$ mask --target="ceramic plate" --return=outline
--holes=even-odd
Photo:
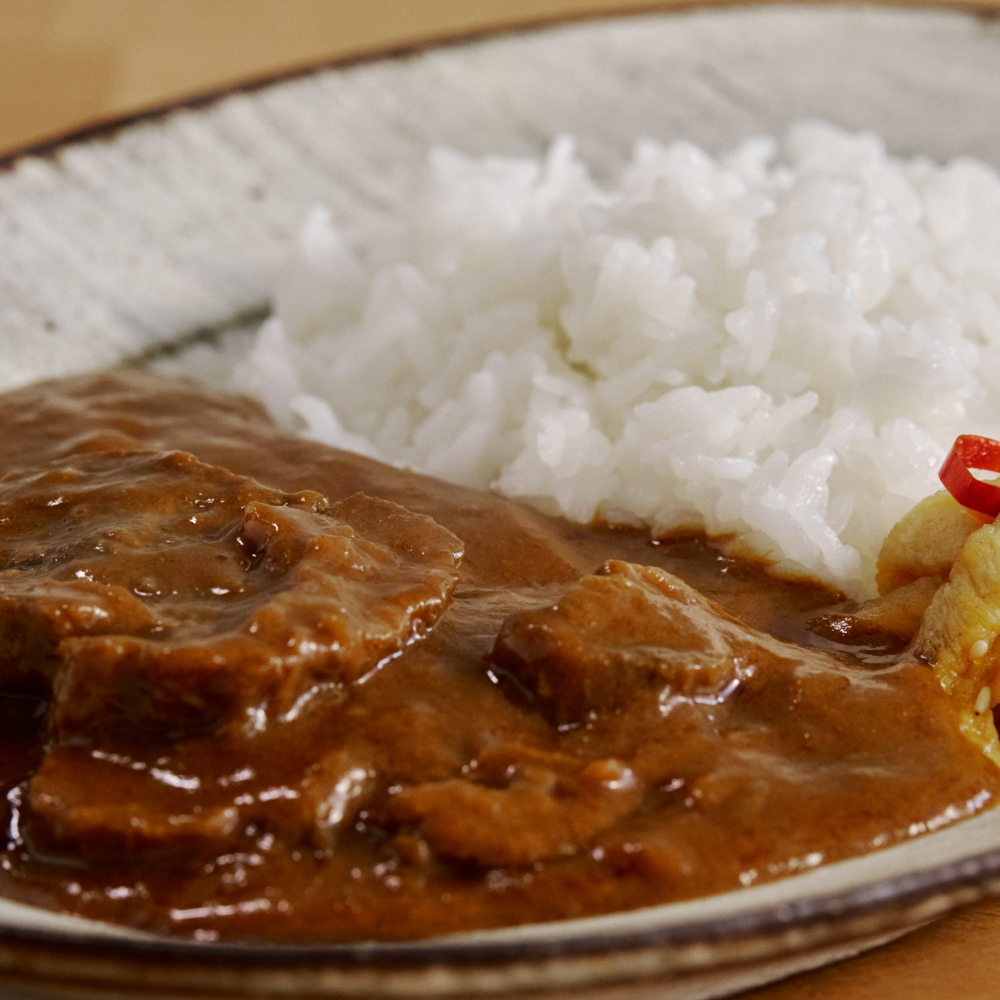
[[[384,226],[415,183],[431,145],[448,145],[470,154],[540,154],[556,134],[571,133],[599,175],[622,165],[636,136],[690,140],[717,154],[761,132],[780,135],[794,119],[817,118],[883,135],[891,152],[945,158],[970,153],[1000,167],[1000,32],[997,22],[951,11],[789,5],[716,9],[587,22],[426,51],[419,55],[318,71],[161,115],[7,164],[0,178],[0,388],[84,370],[241,325],[266,314],[269,282],[311,204],[327,203],[347,233]],[[167,940],[0,901],[0,974],[9,997],[467,996],[526,992],[551,997],[706,998],[726,993],[846,955],[1000,888],[999,811],[939,829],[902,846],[777,882],[715,897],[597,918],[462,935],[401,945],[247,946]]]

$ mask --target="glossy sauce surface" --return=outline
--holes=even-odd
[[[946,816],[964,816],[992,804],[1000,786],[995,767],[959,734],[953,708],[925,665],[894,656],[892,646],[842,647],[809,631],[808,622],[841,599],[822,587],[778,581],[695,538],[651,542],[642,533],[571,524],[516,503],[428,479],[280,433],[251,402],[217,397],[140,372],[122,371],[19,390],[0,399],[0,457],[11,506],[0,578],[0,759],[10,828],[0,887],[8,896],[134,926],[207,939],[387,940],[615,911],[738,888],[899,842]],[[128,536],[74,497],[51,508],[34,484],[56,469],[79,489],[106,488],[115,462],[190,481],[192,462],[160,455],[176,449],[197,456],[199,491],[163,505],[165,521],[150,521],[151,497],[117,493],[110,519],[137,518]],[[290,652],[233,654],[263,606]],[[66,551],[24,541],[43,507],[68,519]],[[237,497],[232,512],[212,522],[210,544],[187,534],[188,501],[219,511],[223,495]],[[206,640],[205,608],[245,586],[248,608]],[[170,599],[130,567],[141,550],[172,581]],[[138,607],[101,632],[89,617],[97,592],[112,607]],[[306,621],[302,593],[335,595]],[[329,539],[348,538],[369,562],[342,553]],[[196,546],[176,571],[176,540]],[[345,579],[370,588],[353,605]],[[76,609],[72,633],[61,629],[66,607]],[[12,624],[36,622],[30,643]],[[174,489],[157,478],[155,495]]]

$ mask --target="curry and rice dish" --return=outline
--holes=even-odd
[[[0,894],[46,907],[193,939],[395,940],[626,910],[748,887],[900,843],[992,807],[1000,790],[1000,749],[992,712],[1000,699],[1000,500],[966,502],[998,488],[972,480],[968,467],[1000,470],[1000,444],[952,451],[942,493],[936,479],[948,442],[1000,437],[1000,175],[980,163],[894,159],[876,137],[807,122],[777,143],[755,138],[719,160],[686,143],[641,142],[613,185],[596,182],[565,138],[542,161],[432,153],[426,185],[366,241],[319,205],[309,213],[266,322],[252,342],[236,337],[133,368],[20,388],[0,398],[0,732],[8,837],[0,859]]]
[[[38,905],[196,939],[391,940],[622,910],[748,886],[893,844],[989,807],[1000,793],[988,611],[982,573],[998,531],[945,496],[926,501],[889,537],[879,566],[883,597],[859,605],[816,583],[780,581],[699,536],[650,539],[648,531],[583,526],[498,496],[449,484],[286,434],[247,399],[205,394],[184,382],[126,369],[16,390],[0,399],[0,672],[6,825],[0,892]]]

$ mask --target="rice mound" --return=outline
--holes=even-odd
[[[556,139],[544,160],[465,156],[442,148],[431,152],[424,191],[371,246],[348,245],[324,207],[312,208],[274,295],[274,312],[232,374],[229,387],[261,397],[278,420],[317,440],[473,487],[489,488],[579,520],[648,525],[657,536],[691,528],[733,537],[733,548],[766,557],[780,574],[817,576],[858,597],[874,593],[874,563],[887,531],[916,501],[939,488],[936,472],[956,433],[1000,434],[1000,175],[968,157],[939,166],[926,158],[892,158],[875,135],[846,133],[823,123],[801,123],[779,143],[757,137],[718,160],[690,144],[641,141],[615,184],[595,182],[568,137]]]

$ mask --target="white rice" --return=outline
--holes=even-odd
[[[878,137],[807,122],[792,128],[783,143],[755,138],[718,161],[688,143],[637,142],[631,161],[613,185],[597,184],[567,138],[557,139],[545,159],[470,158],[444,149],[430,154],[425,188],[390,236],[368,246],[348,246],[324,207],[309,212],[294,256],[274,290],[274,312],[231,374],[228,387],[261,397],[278,420],[312,438],[470,486],[494,489],[578,520],[648,525],[656,535],[696,526],[774,561],[776,572],[820,577],[859,597],[873,592],[874,562],[888,529],[914,502],[940,487],[935,474],[955,434],[972,431],[1000,437],[1000,175],[970,158],[947,163],[889,157]]]

